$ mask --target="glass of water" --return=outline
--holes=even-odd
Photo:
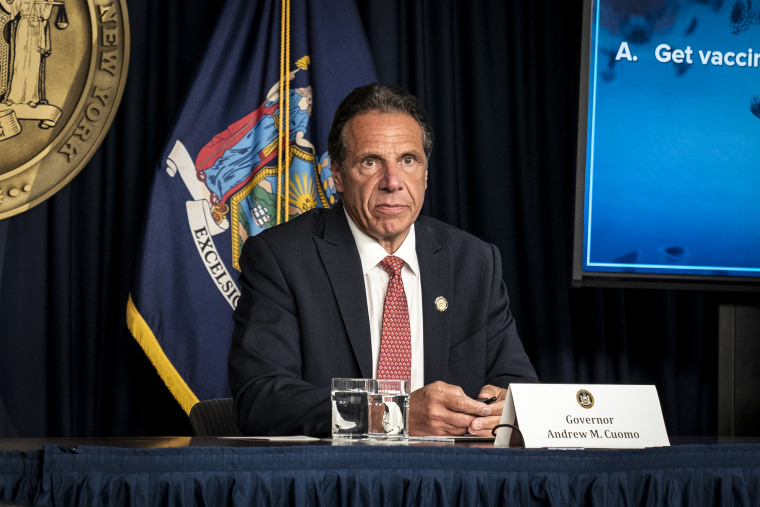
[[[373,389],[374,379],[342,378],[333,378],[331,388],[332,416],[332,438],[362,439],[368,437],[368,395]]]
[[[371,386],[371,390],[369,394],[369,437],[372,439],[399,440],[408,438],[410,380],[387,379],[378,379]]]

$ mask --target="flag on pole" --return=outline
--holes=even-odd
[[[353,88],[377,80],[363,29],[353,0],[308,1],[304,0],[228,0],[169,142],[155,174],[133,286],[127,305],[127,326],[187,414],[197,401],[231,396],[227,378],[227,357],[233,325],[232,313],[240,293],[237,283],[239,253],[246,238],[290,219],[311,208],[332,206],[337,198],[326,152],[327,136],[336,106]]]

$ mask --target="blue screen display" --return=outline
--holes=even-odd
[[[747,0],[636,0],[593,0],[591,6],[588,99],[585,160],[581,268],[584,273],[628,273],[738,277],[760,277],[760,3]]]

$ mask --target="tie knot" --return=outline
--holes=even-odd
[[[392,277],[401,274],[401,270],[404,264],[404,260],[399,257],[388,255],[380,262],[380,266]]]

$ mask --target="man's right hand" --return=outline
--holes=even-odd
[[[409,426],[410,435],[421,436],[429,435],[438,436],[455,436],[467,433],[469,426],[476,417],[490,416],[491,411],[490,407],[467,396],[460,387],[437,381],[411,393],[410,397]]]

